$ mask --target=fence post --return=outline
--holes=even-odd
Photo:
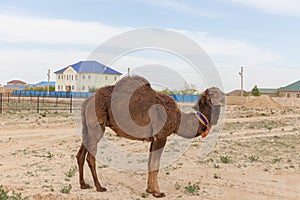
[[[0,93],[0,113],[2,113],[2,93]]]
[[[37,113],[39,113],[39,94],[37,97]]]
[[[56,108],[58,105],[58,95],[57,93],[56,100]]]
[[[70,96],[70,113],[72,113],[72,93]]]

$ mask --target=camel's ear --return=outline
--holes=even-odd
[[[211,102],[211,95],[209,89],[206,89],[204,93],[206,101],[207,102]]]
[[[193,107],[193,109],[197,110],[198,111],[200,107],[200,105],[202,106],[207,105],[211,105],[211,97],[209,89],[206,89],[199,97],[198,101],[196,103]]]
[[[192,108],[197,111],[199,111],[199,108],[200,98],[199,98],[196,103]]]

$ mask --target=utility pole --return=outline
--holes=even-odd
[[[128,68],[128,76],[130,76],[130,68]]]
[[[242,66],[241,68],[241,72],[240,70],[239,74],[241,77],[241,95],[243,98],[243,83],[244,79],[243,81],[244,77],[244,71]]]
[[[48,80],[47,93],[49,97],[50,91],[50,69],[48,69],[48,74],[47,72]]]

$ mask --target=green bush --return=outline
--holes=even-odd
[[[28,197],[25,197],[23,198],[21,193],[15,193],[15,191],[12,191],[12,195],[8,195],[8,191],[5,191],[2,185],[0,185],[0,200],[28,200]]]

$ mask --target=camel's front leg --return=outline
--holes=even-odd
[[[163,197],[166,195],[165,194],[161,192],[160,192],[158,184],[158,175],[160,163],[161,154],[162,154],[164,147],[166,143],[166,139],[157,139],[151,143],[150,150],[148,165],[148,181],[147,192],[152,194],[155,197],[159,197],[157,198]]]

